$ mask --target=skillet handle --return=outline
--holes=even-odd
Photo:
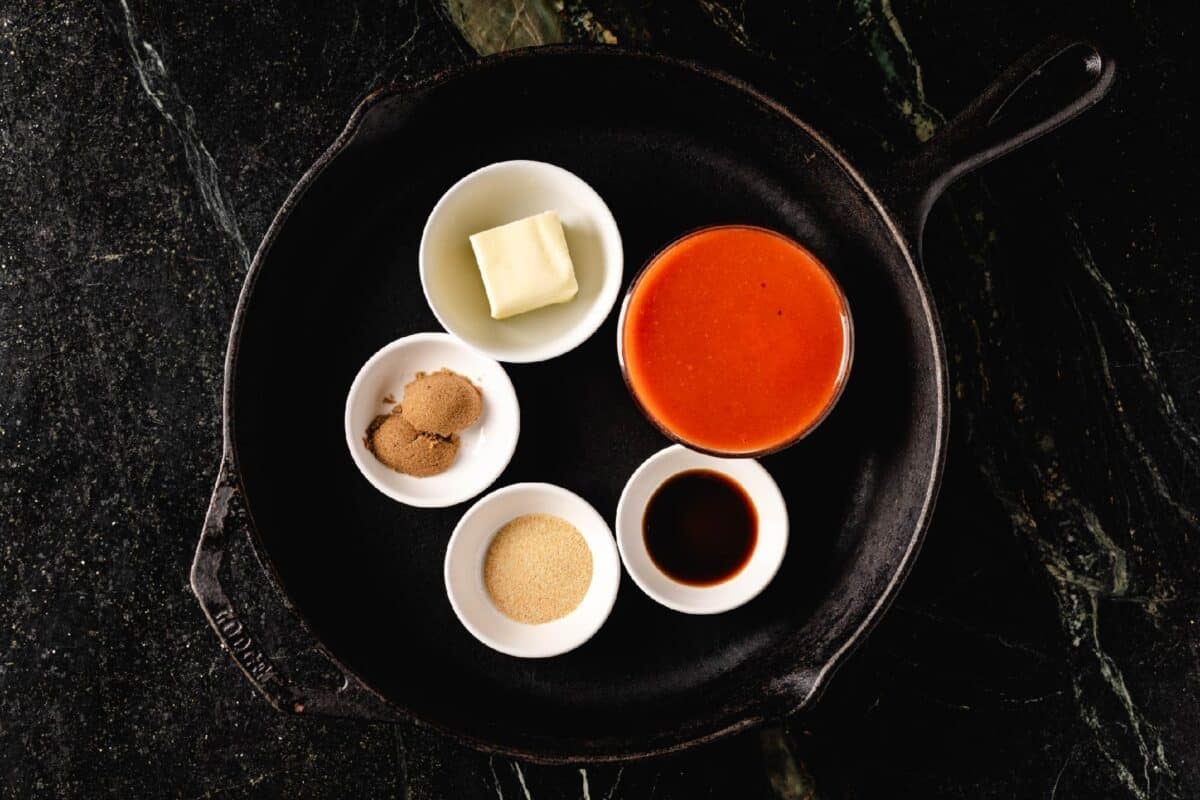
[[[190,573],[190,583],[204,613],[223,646],[257,691],[277,710],[298,715],[315,714],[371,720],[395,720],[401,717],[322,650],[343,676],[342,686],[336,688],[300,685],[289,677],[288,672],[264,652],[261,644],[246,628],[246,621],[239,614],[220,582],[219,571],[229,545],[235,536],[249,534],[252,523],[246,510],[240,482],[232,453],[226,448]]]
[[[1108,92],[1114,81],[1116,66],[1112,57],[1091,40],[1055,36],[1036,46],[999,75],[978,97],[944,127],[916,155],[895,165],[884,184],[889,206],[897,215],[906,237],[919,253],[924,225],[931,206],[954,180],[1037,138],[1086,111]]]

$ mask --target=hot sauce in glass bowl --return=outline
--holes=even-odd
[[[632,284],[623,304],[618,336],[619,359],[631,393],[649,419],[668,436],[695,449],[719,455],[758,456],[786,447],[808,434],[833,408],[847,380],[853,352],[853,326],[845,296],[831,274],[808,250],[784,235],[754,226],[732,225],[700,229],[674,241],[652,258]]]

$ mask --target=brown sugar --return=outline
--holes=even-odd
[[[482,395],[479,389],[464,377],[447,369],[431,373],[418,373],[414,379],[405,386],[401,404],[405,418],[417,430],[447,437],[472,425],[479,419],[482,411]]]
[[[406,420],[398,407],[390,414],[377,416],[368,428],[365,443],[378,460],[393,470],[417,477],[424,477],[444,472],[455,460],[459,447],[458,435],[443,437],[417,430]]]
[[[569,522],[553,515],[534,513],[517,517],[499,529],[490,543],[484,560],[483,573],[485,587],[497,608],[513,620],[529,624],[545,623],[565,616],[576,608],[583,599],[592,581],[592,554],[581,533]]]
[[[474,424],[482,414],[482,392],[463,376],[444,368],[434,373],[419,372],[405,388],[402,402],[394,407],[390,414],[376,416],[366,431],[364,443],[379,461],[396,471],[417,477],[425,477],[446,471],[453,464],[460,446],[458,432]],[[381,399],[386,404],[395,403],[395,397],[390,392]]]

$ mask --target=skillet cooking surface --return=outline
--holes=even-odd
[[[742,89],[681,65],[631,56],[561,52],[497,61],[376,104],[350,146],[316,179],[281,230],[249,296],[233,373],[232,434],[261,557],[276,570],[283,589],[328,650],[388,700],[439,727],[494,746],[553,754],[587,752],[599,756],[671,746],[789,711],[808,698],[832,659],[869,620],[918,535],[934,474],[940,433],[936,339],[922,291],[898,243],[855,179],[803,127]],[[341,430],[344,399],[358,367],[378,348],[401,335],[439,329],[422,296],[415,260],[423,222],[440,194],[461,176],[491,161],[532,158],[562,165],[593,185],[612,208],[624,240],[625,286],[653,251],[692,227],[741,221],[777,229],[804,243],[828,265],[846,290],[856,325],[856,359],[844,398],[816,434],[764,461],[788,499],[792,536],[783,568],[765,593],[743,608],[715,617],[689,617],[656,605],[623,576],[613,615],[593,640],[565,656],[532,662],[495,653],[473,639],[454,617],[442,585],[442,560],[451,529],[469,504],[438,510],[408,509],[374,491],[352,464]],[[638,412],[626,390],[616,360],[616,311],[587,343],[563,357],[534,365],[507,365],[522,404],[522,432],[513,462],[495,486],[521,481],[555,482],[584,496],[612,523],[620,490],[642,460],[668,443]]]

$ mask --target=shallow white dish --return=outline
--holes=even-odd
[[[602,626],[613,608],[620,580],[620,561],[610,528],[598,512],[579,496],[561,487],[544,483],[520,483],[501,488],[482,498],[466,512],[454,530],[447,547],[444,565],[445,586],[453,610],[466,629],[485,645],[508,655],[530,658],[548,657],[565,653],[583,644]],[[546,513],[565,519],[577,528],[587,543],[592,555],[592,579],[584,598],[574,610],[560,619],[535,625],[514,621],[500,612],[491,600],[483,581],[483,565],[488,547],[495,533],[512,519],[528,513]]]
[[[519,436],[520,412],[515,390],[503,366],[445,333],[420,333],[398,339],[379,350],[362,366],[347,395],[344,420],[346,440],[355,464],[369,482],[386,495],[402,503],[419,507],[445,507],[468,500],[493,484],[511,460]],[[432,372],[445,367],[467,378],[481,390],[484,399],[481,417],[474,425],[460,433],[460,449],[453,465],[441,474],[419,478],[396,472],[377,460],[364,443],[365,432],[375,416],[387,413],[402,400],[404,387],[419,372]],[[383,402],[389,394],[394,402]]]
[[[756,460],[721,458],[697,452],[680,445],[672,445],[651,456],[630,477],[619,500],[616,519],[617,544],[626,571],[643,592],[664,606],[688,614],[716,614],[734,609],[756,597],[773,579],[783,561],[788,541],[788,518],[786,504],[774,480]],[[757,541],[749,561],[736,575],[721,583],[705,586],[688,585],[670,578],[655,565],[646,548],[643,530],[643,518],[647,503],[664,481],[676,474],[690,470],[709,470],[725,474],[743,487],[754,504],[758,518]]]
[[[602,324],[615,303],[623,276],[623,253],[618,227],[607,205],[586,182],[561,167],[538,161],[516,160],[493,163],[469,174],[450,187],[434,207],[426,223],[419,248],[419,273],[425,296],[435,316],[446,329],[477,349],[499,360],[509,362],[534,362],[552,358],[579,346]],[[574,299],[501,320],[492,320],[486,294],[469,238],[472,234],[549,210],[556,211],[563,226],[579,289]]]

